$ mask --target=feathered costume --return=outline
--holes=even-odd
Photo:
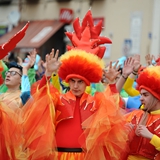
[[[14,92],[14,95],[9,93],[1,94],[0,97],[0,159],[3,160],[21,160],[25,159],[25,154],[22,150],[23,138],[22,120],[21,109],[17,107],[17,99],[20,98],[20,92],[19,90]],[[22,29],[7,42],[4,44],[0,46],[0,58],[1,59],[5,57],[11,50],[13,50],[17,43],[23,38],[28,27],[29,23],[27,23]],[[0,72],[2,72],[3,68],[2,61],[0,60]],[[1,74],[0,77],[0,84],[4,83],[3,82],[3,78]]]
[[[111,87],[115,88],[115,85],[108,86],[104,93],[97,92],[94,96],[85,93],[80,97],[75,97],[70,90],[67,94],[62,94],[53,87],[49,86],[49,82],[48,84],[35,90],[36,85],[41,86],[41,84],[47,81],[47,77],[44,76],[41,81],[34,84],[32,89],[35,99],[26,105],[24,129],[25,141],[25,147],[29,155],[29,159],[48,160],[67,160],[71,159],[76,160],[124,160],[122,156],[126,149],[126,142],[128,139],[128,130],[124,127],[124,122],[123,115],[119,107],[119,97],[118,93],[112,94]],[[79,19],[76,19],[73,24],[75,32],[71,33],[66,33],[74,46],[67,48],[70,50],[60,57],[61,65],[58,71],[59,77],[64,81],[68,82],[70,78],[78,78],[84,81],[88,86],[91,83],[97,83],[101,80],[104,64],[102,58],[106,47],[99,46],[100,44],[111,43],[111,42],[108,38],[99,36],[102,28],[102,22],[100,22],[94,27],[91,12],[89,11],[84,18],[81,27],[79,23]]]
[[[160,158],[160,130],[159,126],[160,122],[160,109],[152,111],[153,104],[152,104],[146,108],[144,107],[145,110],[136,110],[131,113],[127,116],[127,120],[134,125],[134,127],[131,134],[130,135],[130,151],[127,160],[159,160]],[[144,89],[146,90],[159,100],[160,100],[160,66],[155,66],[157,67],[149,67],[143,70],[138,77],[137,82],[138,86],[137,87],[138,90]],[[141,124],[146,126],[149,131],[153,134],[153,136],[151,140],[135,134],[136,126]],[[152,101],[152,99],[150,103],[154,103]]]

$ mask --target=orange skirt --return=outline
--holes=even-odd
[[[23,131],[21,125],[22,122],[21,121],[20,115],[17,114],[19,113],[16,113],[11,109],[9,107],[2,103],[0,103],[0,160],[13,160],[20,159],[23,154],[21,147],[22,143],[23,145],[23,140],[24,140],[22,135]]]

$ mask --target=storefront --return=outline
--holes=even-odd
[[[24,37],[17,45],[15,49],[16,54],[15,55],[26,52],[28,52],[34,48],[36,48],[39,52],[38,54],[44,59],[46,54],[50,52],[52,48],[61,50],[60,51],[60,55],[64,53],[65,51],[64,32],[64,23],[56,20],[39,20],[35,21],[31,21]],[[20,30],[24,27],[23,26],[28,22],[20,22],[18,26],[12,29],[13,30],[0,37],[0,45],[6,42],[14,35]]]

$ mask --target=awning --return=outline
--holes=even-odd
[[[38,48],[42,46],[49,38],[53,36],[53,34],[57,32],[57,31],[65,24],[61,22],[56,20],[40,20],[36,21],[31,21],[29,26],[26,32],[26,34],[24,38],[17,44],[16,48]],[[0,45],[6,42],[14,35],[20,30],[22,29],[27,22],[22,22],[12,30],[0,38]]]

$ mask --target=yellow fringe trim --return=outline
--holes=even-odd
[[[60,59],[63,63],[63,60],[70,59],[71,57],[80,56],[85,58],[85,60],[86,58],[88,62],[90,62],[94,63],[98,65],[103,69],[105,68],[105,66],[104,61],[97,56],[91,53],[87,53],[87,52],[83,50],[73,49],[69,51],[68,51],[60,57]]]

